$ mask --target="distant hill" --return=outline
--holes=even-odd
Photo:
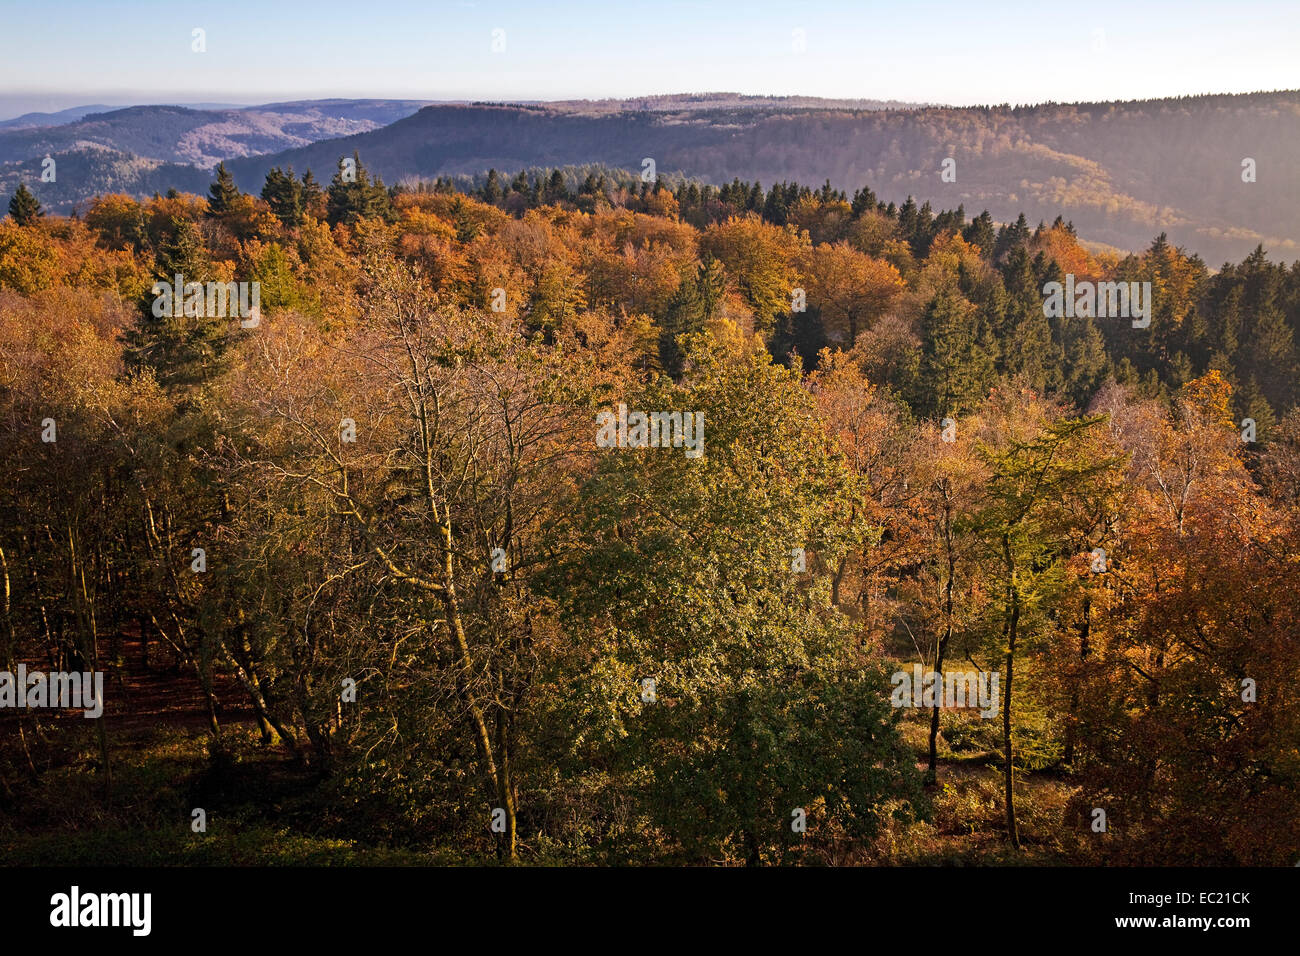
[[[62,212],[102,190],[151,191],[171,185],[186,190],[219,160],[226,160],[241,187],[257,193],[269,167],[291,165],[328,183],[340,157],[358,150],[367,166],[389,183],[448,175],[598,163],[640,172],[643,158],[655,158],[658,172],[720,184],[732,180],[824,182],[849,192],[868,185],[883,199],[901,202],[909,193],[939,209],[963,205],[970,216],[987,208],[997,221],[1010,221],[1023,211],[1032,223],[1065,215],[1086,240],[1128,250],[1142,249],[1161,231],[1215,265],[1244,255],[1261,243],[1280,259],[1300,259],[1300,90],[1114,103],[957,108],[884,102],[708,93],[555,103],[421,105],[418,101],[320,100],[221,110],[149,105],[87,115],[66,125],[0,130],[0,184],[9,190],[23,177],[47,207]],[[58,183],[44,185],[29,178],[45,154],[68,157],[86,178],[71,175],[60,160]],[[1242,182],[1242,162],[1255,161],[1257,182]],[[955,162],[956,182],[941,180],[941,167],[948,158]]]
[[[31,112],[0,122],[0,130],[55,126],[77,121],[89,113],[108,111],[114,107],[101,104],[74,107],[55,112]]]
[[[245,108],[207,110],[178,106],[137,106],[86,114],[61,125],[14,127],[18,120],[0,125],[0,164],[19,162],[92,144],[162,162],[183,163],[209,168],[224,159],[295,148],[318,140],[374,130],[415,112],[423,102],[399,100],[335,100],[277,103]]]
[[[270,166],[291,164],[328,182],[340,156],[359,151],[365,164],[388,182],[485,171],[491,166],[506,174],[526,167],[598,163],[639,171],[644,157],[654,157],[660,174],[679,173],[718,184],[737,177],[765,183],[792,179],[815,186],[826,180],[848,192],[867,184],[886,200],[902,201],[909,193],[942,209],[964,204],[971,216],[986,208],[1001,222],[1024,212],[1032,223],[1064,213],[1087,239],[1124,249],[1141,249],[1162,231],[1215,264],[1244,256],[1259,242],[1284,259],[1300,259],[1300,170],[1293,158],[1300,150],[1300,91],[1114,103],[981,108],[835,109],[780,105],[687,106],[670,98],[655,108],[614,110],[587,103],[534,105],[436,105],[377,130],[230,164],[243,188],[257,189]],[[943,182],[939,173],[946,157],[955,160],[956,182]],[[1256,160],[1257,182],[1242,182],[1244,158]]]
[[[772,96],[750,95],[725,92],[654,95],[624,99],[574,100],[512,104],[537,106],[577,113],[602,113],[632,111],[683,111],[728,108],[758,109],[762,108],[789,109],[800,108],[870,110],[893,109],[916,109],[930,104],[919,104],[893,100],[852,99],[834,99],[806,96]],[[503,105],[499,104],[472,104],[477,105]]]
[[[54,153],[56,179],[53,183],[41,182],[42,160],[36,159],[0,166],[0,192],[6,199],[24,182],[46,209],[67,214],[78,202],[83,206],[92,196],[113,192],[121,192],[141,196],[164,193],[169,189],[205,194],[212,177],[208,171],[189,165],[162,162],[121,152],[96,144],[87,144],[72,150]]]

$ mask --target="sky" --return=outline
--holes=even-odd
[[[524,2],[369,0],[223,0],[217,3],[182,0],[0,0],[0,117],[94,103],[253,103],[324,97],[510,101],[616,97],[709,91],[897,100],[961,105],[1126,99],[1300,88],[1300,0],[1183,0],[1176,2],[1093,0],[984,3],[937,0],[786,2],[573,2],[550,0]],[[203,30],[204,52],[193,50],[195,29]]]

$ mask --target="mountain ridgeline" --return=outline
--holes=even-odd
[[[545,167],[598,164],[639,173],[652,158],[659,176],[717,185],[733,181],[829,183],[850,194],[866,185],[884,200],[901,204],[909,195],[945,209],[988,210],[996,222],[1011,223],[1023,212],[1030,223],[1064,214],[1087,242],[1138,252],[1160,233],[1215,265],[1247,256],[1258,244],[1285,262],[1300,258],[1300,174],[1291,158],[1300,150],[1300,90],[1145,101],[1017,107],[904,107],[898,103],[704,94],[541,104],[436,104],[423,107],[416,101],[329,100],[217,111],[153,105],[88,115],[70,123],[0,130],[0,187],[9,195],[24,181],[48,210],[66,213],[109,191],[144,196],[171,188],[193,192],[203,171],[224,160],[240,186],[255,193],[272,167],[312,170],[319,182],[329,182],[341,158],[355,153],[388,184]],[[55,182],[41,181],[44,157],[56,159],[60,173]]]
[[[431,106],[378,130],[230,163],[238,183],[255,190],[273,165],[312,170],[326,182],[341,158],[357,150],[370,168],[387,182],[498,170],[510,174],[526,167],[597,163],[637,171],[652,157],[660,175],[677,174],[717,185],[733,180],[829,182],[848,193],[867,185],[884,199],[901,203],[910,195],[941,208],[987,209],[997,222],[1012,222],[1022,211],[1031,222],[1065,214],[1089,241],[1139,251],[1161,232],[1215,264],[1244,257],[1259,243],[1284,260],[1300,257],[1300,172],[1291,159],[1300,148],[1300,92],[1153,101],[1024,107],[856,110],[759,107],[595,113],[530,106]],[[1242,181],[1246,159],[1253,160],[1254,182]],[[949,183],[941,176],[947,158],[953,161]]]

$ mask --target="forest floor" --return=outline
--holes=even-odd
[[[111,799],[106,798],[96,726],[76,712],[23,718],[27,745],[40,776],[32,780],[17,733],[18,716],[10,711],[0,723],[0,865],[428,865],[491,862],[490,846],[437,850],[333,781],[325,781],[296,759],[283,743],[264,744],[246,696],[235,680],[223,676],[214,683],[225,752],[211,753],[206,703],[192,668],[144,667],[138,642],[124,640],[116,658],[120,675],[108,683],[103,729],[108,742],[112,777]],[[1006,841],[1002,773],[990,721],[945,714],[937,781],[929,790],[934,806],[930,821],[888,822],[870,845],[837,843],[802,858],[811,864],[945,866],[1048,865],[1068,862],[1080,843],[1066,824],[1066,804],[1075,789],[1067,775],[1045,771],[1017,774],[1017,805],[1021,850],[1012,850]],[[924,771],[929,716],[919,712],[903,720],[904,737]],[[194,830],[195,808],[203,808],[206,830]]]

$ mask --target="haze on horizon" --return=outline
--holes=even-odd
[[[1186,3],[1100,1],[1087,7],[1050,0],[982,4],[929,0],[903,5],[879,2],[675,2],[627,7],[566,0],[544,10],[517,0],[492,4],[472,0],[432,3],[397,0],[372,5],[338,2],[268,4],[234,0],[218,5],[203,2],[102,4],[95,0],[55,0],[43,5],[15,5],[6,10],[6,28],[0,40],[0,117],[92,104],[193,103],[249,104],[330,97],[508,101],[619,98],[659,94],[722,91],[966,105],[1144,99],[1205,93],[1234,93],[1299,88],[1300,6],[1280,0],[1245,0],[1231,5],[1195,0]],[[193,29],[205,30],[206,52],[192,51]]]

